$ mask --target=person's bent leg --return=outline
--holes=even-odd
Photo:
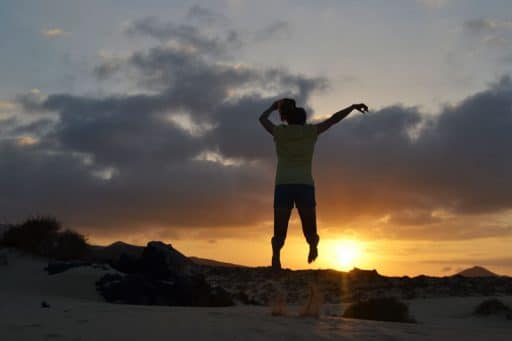
[[[309,245],[308,263],[312,262],[317,258],[318,254],[317,246],[319,241],[319,237],[317,233],[316,214],[316,209],[315,190],[314,185],[309,185],[305,184],[296,186],[295,203],[298,210],[302,225],[304,235]]]
[[[272,267],[279,269],[281,268],[280,259],[280,251],[284,244],[286,238],[288,226],[289,219],[291,214],[291,208],[274,208],[274,234],[271,241],[273,254],[272,257]]]
[[[317,247],[319,242],[319,235],[317,234],[316,213],[316,206],[297,206],[302,225],[303,233],[309,245],[308,263],[312,262],[316,259],[318,255],[318,251]]]

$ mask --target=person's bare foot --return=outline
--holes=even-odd
[[[319,237],[317,233],[312,239],[308,240],[309,247],[308,262],[309,263],[313,263],[311,262],[315,261],[318,256],[318,249],[317,249],[320,237],[319,239]]]
[[[318,251],[317,246],[311,246],[310,244],[310,247],[308,257],[308,263],[313,263],[311,262],[315,261],[318,256]]]

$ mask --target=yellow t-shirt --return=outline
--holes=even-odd
[[[273,134],[278,160],[276,176],[276,184],[314,184],[312,173],[312,160],[314,148],[318,135],[316,125],[307,124],[305,125],[280,125],[275,127]]]

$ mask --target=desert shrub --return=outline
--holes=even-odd
[[[60,223],[53,217],[33,217],[20,224],[12,225],[4,234],[2,240],[2,244],[8,247],[12,247],[20,249],[27,252],[37,254],[39,246],[42,241],[47,239],[58,231],[61,227]]]
[[[480,303],[474,310],[474,314],[482,316],[499,315],[503,314],[510,318],[512,315],[512,309],[499,300],[495,298],[493,299],[488,299]]]
[[[352,318],[372,320],[402,322],[414,323],[416,321],[410,316],[408,306],[404,303],[395,298],[372,298],[365,301],[361,301],[351,304],[344,312],[343,317]]]
[[[20,224],[11,225],[3,235],[0,244],[5,246],[19,249],[28,253],[48,257],[65,260],[79,258],[87,253],[89,247],[84,236],[76,232],[69,230],[61,231],[61,225],[57,218],[41,216],[28,219]]]
[[[41,242],[38,252],[40,255],[61,260],[79,259],[86,255],[89,250],[89,246],[86,241],[86,239],[83,235],[71,230],[65,230],[65,231],[56,233]]]

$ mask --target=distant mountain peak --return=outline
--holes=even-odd
[[[465,277],[494,277],[498,276],[497,274],[481,266],[474,266],[472,267],[461,271],[456,274]]]
[[[133,246],[133,245],[126,243],[122,241],[116,241],[106,247],[121,246]]]
[[[245,266],[232,263],[224,262],[215,260],[191,256],[191,257],[188,258],[193,261],[195,263],[201,265],[211,266],[222,267],[231,267],[244,268],[248,266]]]

